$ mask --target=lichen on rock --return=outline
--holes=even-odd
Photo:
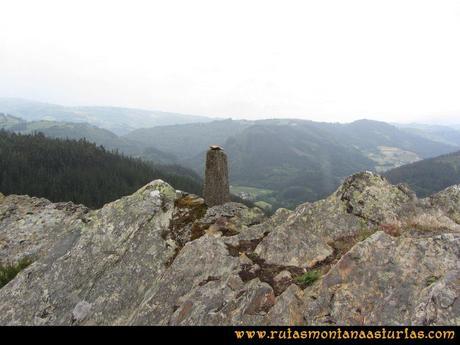
[[[69,203],[52,203],[44,199],[8,195],[0,201],[0,262],[13,262],[24,256],[34,254],[35,261],[0,290],[0,325],[222,325],[389,324],[436,325],[459,324],[460,310],[458,285],[460,248],[460,187],[453,186],[427,199],[417,199],[407,187],[392,185],[377,174],[365,172],[348,177],[337,191],[324,200],[300,205],[294,210],[279,209],[269,219],[258,209],[231,202],[207,208],[202,198],[177,191],[161,179],[151,182],[133,194],[122,198],[94,211]],[[301,281],[309,277],[308,284]]]

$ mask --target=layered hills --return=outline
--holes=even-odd
[[[15,98],[0,98],[0,112],[6,113],[31,121],[38,121],[43,120],[65,122],[83,122],[107,129],[119,135],[124,134],[135,129],[156,126],[211,121],[208,117],[147,110],[131,108],[94,106],[87,106],[71,107],[28,100]]]
[[[293,207],[303,200],[314,201],[324,197],[333,192],[345,177],[360,170],[371,170],[380,172],[425,158],[455,151],[459,147],[412,134],[383,122],[362,120],[347,124],[317,122],[291,119],[279,120],[240,121],[228,119],[201,124],[188,124],[135,130],[124,137],[144,145],[151,145],[160,150],[175,155],[183,165],[194,168],[196,172],[201,173],[204,162],[204,153],[210,142],[223,146],[230,156],[230,180],[234,191],[255,201],[262,201],[270,203],[273,209],[280,207]]]
[[[29,116],[29,122],[12,115],[0,115],[0,127],[12,131],[25,134],[39,132],[51,137],[75,139],[85,139],[112,150],[161,165],[179,165],[192,170],[202,178],[205,152],[210,144],[222,145],[229,156],[231,191],[242,198],[272,212],[281,207],[293,208],[302,201],[315,201],[325,197],[336,189],[345,177],[358,171],[367,170],[381,173],[398,167],[459,150],[458,133],[455,129],[447,127],[413,125],[400,127],[377,121],[361,120],[346,124],[317,122],[292,119],[279,119],[250,121],[229,119],[203,122],[162,125],[168,122],[156,121],[151,128],[126,127],[126,131],[111,132],[106,124],[101,124],[104,128],[95,126],[97,122],[85,117],[66,117],[67,108],[57,106],[55,120],[44,120],[47,108],[30,102],[28,107],[19,101],[20,108],[14,107],[12,100],[6,109]],[[111,108],[97,107],[99,112],[93,112],[94,119],[110,121]],[[420,188],[427,188],[426,194],[436,190],[423,183],[413,187],[420,193]],[[120,111],[119,116],[130,118],[132,113]],[[184,121],[193,122],[200,119],[184,117]],[[113,123],[119,124],[119,117],[113,116]],[[137,122],[140,127],[149,124]],[[448,180],[439,185],[446,187]],[[170,124],[176,120],[172,115]],[[147,119],[153,116],[143,114]],[[410,181],[401,178],[399,182]]]
[[[117,151],[123,154],[140,158],[141,157],[145,160],[163,164],[173,164],[177,163],[177,158],[173,155],[117,135],[109,130],[95,126],[91,124],[82,122],[65,122],[45,120],[29,121],[7,114],[0,114],[0,129],[21,134],[28,134],[41,133],[48,137],[66,139],[73,139],[77,140],[82,139],[96,144],[103,147],[108,150]]]

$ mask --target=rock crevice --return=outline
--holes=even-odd
[[[437,325],[460,324],[459,280],[460,234],[460,187],[451,187],[429,198],[418,200],[408,188],[392,185],[376,174],[366,172],[351,176],[327,199],[298,206],[294,211],[280,209],[269,219],[258,209],[231,202],[209,208],[200,197],[178,192],[161,180],[154,181],[133,194],[90,212],[85,207],[67,203],[53,204],[46,200],[24,196],[8,196],[0,198],[0,263],[13,263],[31,254],[37,259],[0,290],[0,325],[215,325],[390,324]]]

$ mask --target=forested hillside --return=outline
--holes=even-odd
[[[387,172],[385,175],[392,183],[406,183],[416,192],[419,197],[426,197],[451,185],[460,184],[460,151],[457,152],[420,161],[407,165],[396,168]]]
[[[88,123],[79,123],[52,121],[47,120],[33,121],[26,121],[20,118],[5,114],[0,113],[0,129],[4,129],[10,131],[22,134],[32,134],[38,132],[42,132],[45,136],[53,138],[72,139],[78,140],[85,139],[90,142],[100,145],[109,150],[115,150],[126,155],[143,158],[145,160],[152,161],[158,164],[172,164],[177,163],[177,158],[173,155],[145,145],[141,143],[119,136],[109,130],[97,127]]]
[[[413,162],[459,150],[454,141],[441,142],[431,135],[419,135],[383,122],[366,120],[361,120],[346,124],[318,122],[292,119],[277,119],[252,121],[228,119],[204,123],[195,123],[138,129],[124,136],[116,135],[108,130],[86,123],[74,123],[54,121],[26,121],[10,115],[0,115],[0,128],[24,134],[30,134],[38,131],[49,137],[68,139],[85,139],[111,150],[158,164],[179,164],[193,169],[197,175],[203,173],[205,152],[211,143],[223,146],[229,157],[229,173],[232,193],[255,203],[267,210],[274,210],[279,207],[293,207],[301,202],[321,199],[336,189],[344,177],[362,170],[382,172]]]
[[[195,158],[195,156],[203,153],[208,149],[209,145],[215,144],[220,145],[224,145],[228,138],[237,134],[254,124],[254,121],[236,120],[228,119],[204,123],[194,123],[170,126],[166,126],[138,129],[126,135],[125,138],[146,146],[154,147],[164,152],[168,152],[173,154],[180,159],[186,161]]]
[[[340,183],[342,177],[347,176],[357,171],[367,170],[373,168],[373,162],[356,149],[352,147],[348,147],[328,136],[321,130],[305,127],[286,124],[273,125],[272,123],[259,122],[226,142],[225,148],[230,158],[230,175],[233,182],[239,186],[249,186],[264,190],[271,190],[262,198],[275,207],[292,207],[304,201],[315,201],[332,192]]]
[[[203,170],[205,151],[210,144],[222,145],[228,154],[230,166],[230,180],[233,192],[254,201],[268,202],[274,210],[278,207],[292,207],[303,201],[313,201],[323,198],[337,188],[343,178],[353,173],[364,170],[371,170],[380,172],[425,158],[431,157],[458,150],[456,146],[434,141],[418,135],[406,132],[385,122],[361,120],[346,124],[318,122],[293,119],[276,119],[252,121],[232,120],[228,119],[213,122],[139,129],[128,134],[123,138],[173,154],[181,164],[191,167],[200,174]]]
[[[150,181],[160,178],[166,181],[176,188],[195,193],[201,193],[201,180],[195,173],[182,167],[174,166],[154,166],[137,159],[110,152],[99,146],[84,140],[69,140],[48,138],[41,134],[22,135],[0,130],[0,192],[4,194],[27,194],[31,196],[44,197],[52,201],[71,201],[95,208],[100,207],[106,203],[132,193]]]

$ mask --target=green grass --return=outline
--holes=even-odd
[[[17,274],[28,266],[33,262],[30,258],[25,257],[20,260],[15,264],[9,265],[11,264],[8,264],[4,266],[0,264],[0,289],[4,286],[10,281],[15,278]]]
[[[273,198],[274,192],[273,190],[254,187],[234,185],[230,186],[231,194],[238,195],[243,192],[249,194],[254,205],[260,208],[267,214],[271,214],[274,210],[273,204],[276,200]]]
[[[312,270],[307,272],[302,275],[295,278],[296,282],[303,285],[307,286],[311,285],[320,278],[321,274],[320,270]]]
[[[264,201],[257,201],[253,204],[258,207],[262,209],[263,210],[271,211],[272,210],[272,206],[271,204]]]
[[[438,279],[439,281],[439,278],[435,276],[430,276],[426,281],[426,286],[429,286],[436,282]]]

